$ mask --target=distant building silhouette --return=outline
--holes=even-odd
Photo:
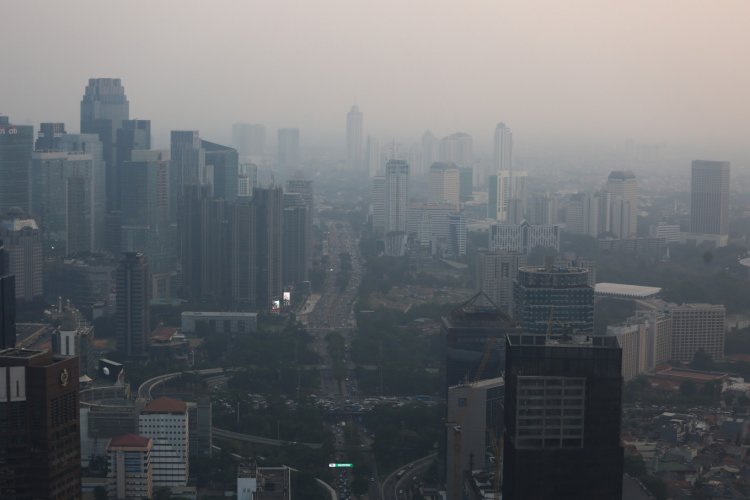
[[[359,172],[363,170],[363,153],[362,148],[363,120],[363,114],[355,103],[347,114],[346,143],[347,141],[347,165],[349,169]]]
[[[728,235],[729,213],[730,162],[696,160],[692,162],[691,189],[690,233],[724,235]]]
[[[15,125],[10,122],[8,117],[0,115],[0,214],[4,214],[14,207],[18,207],[25,211],[29,211],[29,197],[30,163],[34,140],[32,126],[20,125]]]
[[[390,160],[386,165],[385,188],[385,221],[386,255],[395,256],[400,256],[404,255],[406,248],[409,199],[409,164],[402,160]]]
[[[493,165],[493,173],[497,173],[504,170],[512,171],[512,147],[513,145],[511,129],[501,122],[497,124],[494,134]]]
[[[11,348],[15,347],[16,343],[16,327],[15,323],[16,315],[15,292],[15,277],[10,271],[9,260],[9,256],[4,247],[2,240],[0,240],[0,349]]]
[[[142,356],[146,354],[147,344],[147,336],[150,331],[149,314],[150,286],[149,271],[147,261],[144,255],[139,253],[130,252],[125,254],[120,261],[115,273],[116,310],[115,315],[115,325],[117,349],[129,358]]]
[[[300,167],[301,163],[300,158],[300,138],[299,129],[295,128],[283,128],[278,130],[278,142],[277,147],[278,151],[277,160],[278,165],[284,168],[294,169]]]

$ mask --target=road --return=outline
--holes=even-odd
[[[406,500],[412,497],[408,495],[410,488],[417,485],[421,476],[426,472],[436,457],[435,453],[417,460],[397,469],[386,478],[382,485],[383,500]],[[400,471],[405,472],[399,476]],[[416,481],[412,478],[417,477]]]

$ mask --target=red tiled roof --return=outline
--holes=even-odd
[[[111,439],[109,446],[112,447],[128,447],[132,448],[137,447],[147,447],[150,441],[149,438],[133,434],[127,434],[118,436]]]
[[[152,340],[160,341],[165,342],[170,340],[174,334],[178,333],[179,329],[172,327],[168,327],[160,326],[155,329],[150,335]]]
[[[142,412],[145,413],[185,413],[187,409],[186,403],[182,401],[166,397],[161,397],[152,401],[146,405]]]

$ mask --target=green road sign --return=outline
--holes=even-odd
[[[329,468],[353,468],[353,464],[351,463],[329,463]]]

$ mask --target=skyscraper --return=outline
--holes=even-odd
[[[117,204],[117,184],[118,176],[116,171],[117,163],[117,132],[122,126],[124,121],[129,119],[129,103],[120,79],[104,78],[93,78],[89,80],[80,104],[80,129],[82,134],[97,134],[103,146],[103,157],[106,164],[106,197],[108,210],[116,209]]]
[[[237,304],[254,307],[257,301],[257,240],[255,235],[257,230],[257,214],[255,202],[248,199],[239,199],[232,208],[230,220],[230,260],[232,296],[232,300]]]
[[[234,123],[232,129],[232,135],[233,139],[232,144],[244,161],[249,161],[257,163],[262,163],[265,151],[266,130],[264,126],[259,124],[241,123]]]
[[[435,162],[430,168],[428,182],[428,203],[447,203],[452,205],[455,209],[459,208],[460,173],[458,167],[452,163]]]
[[[34,142],[32,126],[18,125],[11,124],[7,116],[0,116],[0,214],[4,214],[13,207],[18,207],[25,211],[29,210],[28,197],[29,175],[32,151]]]
[[[367,140],[367,168],[370,177],[374,177],[380,173],[382,166],[381,146],[380,141],[376,138],[368,135]]]
[[[116,270],[115,286],[116,298],[115,326],[117,347],[118,351],[129,357],[140,357],[146,353],[147,343],[147,336],[150,331],[149,315],[150,283],[148,265],[145,256],[140,253],[128,252],[123,255]]]
[[[671,336],[672,346],[670,360],[679,361],[688,363],[692,361],[697,351],[702,351],[716,361],[724,360],[724,349],[726,330],[726,308],[722,305],[694,303],[678,305],[670,305],[668,309],[672,320],[672,332]]]
[[[421,141],[421,159],[419,171],[417,173],[421,175],[426,174],[430,166],[434,163],[441,160],[440,153],[440,142],[437,137],[428,130],[423,135]]]
[[[520,267],[514,286],[514,318],[521,324],[523,331],[528,333],[561,335],[577,333],[584,334],[592,334],[594,330],[594,291],[588,280],[589,273],[588,269],[577,267],[557,267],[548,262],[545,267]]]
[[[473,163],[473,141],[471,136],[462,132],[458,132],[445,137],[439,142],[440,160],[444,162],[451,162],[461,167],[471,166]]]
[[[308,280],[308,243],[307,238],[311,235],[308,229],[308,210],[307,206],[300,193],[284,193],[283,222],[283,284],[300,286],[303,282]]]
[[[295,128],[283,128],[278,130],[278,154],[277,159],[278,165],[284,168],[294,169],[300,167],[300,146],[299,129]]]
[[[518,252],[496,251],[492,252],[481,252],[477,254],[476,278],[477,290],[485,293],[498,307],[504,314],[513,315],[513,287],[519,268],[526,266],[527,261],[526,254]]]
[[[234,201],[238,194],[239,164],[239,158],[238,153],[235,149],[208,141],[202,140],[201,145],[205,152],[205,161],[207,170],[212,172],[213,197],[229,201]]]
[[[502,122],[497,124],[494,135],[493,173],[497,173],[503,170],[512,170],[512,131]]]
[[[16,208],[6,213],[0,224],[0,238],[3,242],[8,255],[9,273],[15,275],[15,297],[17,301],[30,301],[43,295],[43,281],[42,277],[43,265],[41,236],[36,221]]]
[[[497,173],[489,176],[487,214],[488,218],[496,219],[500,221],[512,224],[518,224],[524,219],[526,203],[526,185],[527,173],[524,171],[516,171],[502,170]]]
[[[0,477],[0,497],[18,499],[34,498],[79,499],[81,495],[81,466],[79,412],[79,374],[78,359],[74,357],[54,356],[51,352],[10,348],[0,351],[0,416]]]
[[[304,237],[305,245],[304,249],[305,275],[306,277],[312,267],[313,251],[313,222],[315,206],[314,203],[314,192],[313,181],[305,179],[303,175],[300,173],[293,178],[287,181],[286,192],[292,194],[299,194],[306,207],[305,214],[305,230]]]
[[[347,123],[346,136],[347,142],[347,165],[349,169],[359,172],[363,167],[362,141],[363,123],[363,114],[355,103],[347,114]]]
[[[263,188],[254,189],[253,197],[256,213],[256,224],[257,280],[256,307],[260,310],[269,311],[276,300],[282,300],[282,261],[283,257],[282,240],[283,229],[282,192],[282,187]]]
[[[176,222],[179,214],[182,209],[182,202],[186,186],[190,185],[207,184],[206,173],[205,150],[202,146],[198,131],[171,131],[171,158],[169,182],[170,194],[169,201],[172,221]]]
[[[727,235],[729,221],[728,217],[730,174],[730,162],[694,160],[692,164],[691,189],[690,233]]]
[[[385,217],[386,255],[395,256],[403,256],[406,250],[409,195],[409,164],[402,160],[390,160],[386,166],[385,189]]]
[[[133,151],[138,150],[147,150],[151,149],[151,124],[150,120],[124,120],[121,127],[116,132],[116,191],[116,209],[121,210],[121,190],[120,185],[129,173],[125,169],[125,163],[132,160]]]
[[[620,441],[622,394],[621,351],[614,337],[597,337],[549,338],[545,335],[508,335],[505,350],[505,420],[503,474],[503,498],[509,500],[558,498],[585,500],[616,499],[622,498],[623,450]]]
[[[1,239],[0,241],[0,349],[13,348],[16,344],[16,331],[15,318],[16,314],[15,293],[15,276],[10,273],[9,258]]]
[[[609,175],[605,188],[605,191],[610,194],[610,230],[617,238],[624,239],[637,236],[637,220],[638,210],[637,206],[638,192],[638,185],[634,174],[630,171],[613,171]]]
[[[385,188],[386,178],[383,176],[376,176],[372,179],[371,200],[372,221],[373,231],[377,234],[384,234],[386,224],[385,220],[386,186]]]
[[[64,123],[50,122],[40,123],[40,129],[38,132],[36,141],[34,147],[35,151],[55,151],[59,150],[59,138],[66,134]]]

